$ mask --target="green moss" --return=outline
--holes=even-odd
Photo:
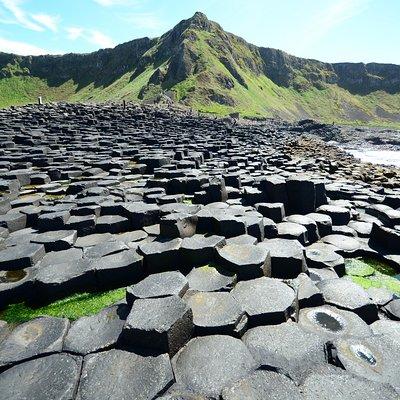
[[[375,259],[367,258],[361,259],[350,259],[346,260],[346,275],[350,276],[353,282],[354,282],[366,289],[373,287],[380,288],[385,288],[395,294],[400,295],[400,284],[399,275],[396,275],[396,270],[390,266],[383,262]]]
[[[75,320],[81,317],[96,314],[104,308],[109,306],[121,300],[125,297],[125,288],[118,289],[99,293],[87,293],[75,294],[68,297],[38,308],[33,308],[23,303],[9,305],[4,311],[0,312],[0,319],[12,323],[20,323],[42,316],[62,317]]]
[[[184,199],[183,202],[184,204],[188,204],[189,205],[193,204],[191,199]]]

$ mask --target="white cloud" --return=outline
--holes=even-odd
[[[72,40],[76,40],[80,38],[84,39],[88,42],[96,45],[102,48],[110,48],[115,46],[115,44],[111,38],[98,30],[86,29],[78,27],[71,27],[67,29],[67,35],[68,39]]]
[[[330,2],[330,4],[321,11],[316,13],[307,23],[307,27],[299,37],[302,37],[303,46],[312,44],[320,39],[327,34],[333,29],[346,21],[355,17],[365,11],[371,0],[335,0]]]
[[[15,41],[9,40],[2,38],[0,38],[0,51],[7,53],[10,53],[22,55],[33,55],[54,54],[49,51],[24,42]]]
[[[41,24],[41,25],[54,32],[58,32],[58,25],[60,21],[60,17],[58,16],[53,16],[45,14],[36,14],[31,16],[37,22]]]
[[[58,24],[61,17],[48,15],[43,13],[36,14],[34,15],[26,13],[21,7],[23,0],[0,0],[0,5],[2,5],[4,10],[8,12],[8,18],[2,17],[1,22],[9,24],[16,24],[30,30],[41,32],[47,29],[56,32],[58,28]],[[4,15],[4,11],[2,14]]]

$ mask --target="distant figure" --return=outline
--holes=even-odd
[[[43,96],[39,96],[38,99],[38,104],[41,105],[43,104],[42,97]]]
[[[125,111],[126,107],[126,101],[124,98],[123,103],[123,108]]]

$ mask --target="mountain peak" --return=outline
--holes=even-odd
[[[197,11],[193,16],[185,21],[188,26],[199,29],[209,29],[212,24],[212,23],[207,17],[204,13]]]

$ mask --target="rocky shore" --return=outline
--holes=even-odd
[[[400,169],[361,163],[344,150],[328,142],[339,140],[340,128],[304,121],[294,124],[276,120],[245,122],[199,116],[185,111],[142,106],[57,104],[0,110],[0,398],[9,400],[104,399],[246,400],[259,399],[400,399],[400,286],[395,276],[400,273]],[[125,298],[98,312],[73,320],[45,315],[17,324],[2,320],[10,306],[23,302],[34,309],[78,293],[97,293],[124,287]],[[371,260],[385,266],[384,273]]]

